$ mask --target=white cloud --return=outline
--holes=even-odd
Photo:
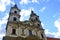
[[[45,29],[44,31],[46,35],[46,37],[54,37],[55,36],[55,32],[50,32],[50,30],[49,29]],[[44,29],[44,23],[41,23],[41,24]]]
[[[34,9],[35,8],[31,7],[28,9],[21,9],[20,15],[21,15],[20,21],[28,20],[31,13],[31,10],[35,11],[34,10]]]
[[[43,7],[38,11],[43,12],[46,10],[46,7]]]
[[[15,3],[10,0],[0,0],[0,11],[3,12],[6,10],[6,6],[9,5],[11,4],[9,3],[13,4]]]
[[[55,32],[50,32],[50,30],[46,29],[45,31],[46,37],[55,37]]]
[[[0,34],[0,38],[2,39],[4,35],[5,37],[5,34],[4,34]]]
[[[52,17],[54,18],[59,17],[60,19],[60,10],[56,11],[56,12]]]
[[[56,20],[55,23],[54,22],[56,29],[57,27],[58,32],[56,32],[56,36],[54,37],[59,37],[60,35],[60,18]]]
[[[44,29],[44,23],[41,23],[41,24]]]
[[[47,28],[45,31],[45,34],[48,34],[55,35],[55,32],[50,32]]]
[[[0,25],[0,30],[1,32],[2,28]]]
[[[53,18],[57,17],[55,16],[57,15],[53,15]]]
[[[54,24],[58,31],[56,32],[50,32],[48,29],[46,30],[45,31],[46,36],[48,34],[52,35],[56,38],[60,38],[60,18],[58,19],[54,22]]]
[[[21,16],[20,21],[23,21],[29,19],[24,17],[28,17],[31,13],[31,9],[25,10],[27,9],[22,9],[20,13]]]
[[[20,3],[20,4],[24,4],[33,3],[39,3],[39,1],[37,0],[21,0]]]
[[[5,4],[1,4],[0,2],[0,11],[4,12],[6,9],[6,8]]]
[[[31,1],[27,0],[21,0],[20,3],[21,4],[27,4]]]
[[[3,28],[2,25],[7,23],[8,15],[7,13],[2,19],[1,21],[0,19],[0,30],[1,32]]]
[[[0,0],[0,11],[4,12],[6,9],[6,5],[7,5],[11,2],[7,0]]]
[[[33,3],[39,3],[38,0],[32,0]]]
[[[3,36],[5,36],[5,33],[2,34],[1,32],[3,29],[2,25],[7,23],[7,20],[9,15],[7,13],[2,19],[1,21],[0,19],[0,38],[2,39]]]
[[[55,25],[58,30],[60,30],[60,19],[58,19],[55,21]]]
[[[7,23],[8,14],[6,14],[2,19],[1,21],[0,19],[0,38],[1,38],[6,35],[4,34],[6,33],[2,34],[1,31],[4,32],[2,30],[6,27],[2,27],[2,25]]]
[[[11,4],[15,5],[15,2],[11,1]]]
[[[0,28],[1,26],[1,25],[6,23],[7,22],[8,14],[6,14],[2,19],[1,21],[0,19]]]
[[[20,21],[28,20],[30,16],[31,12],[32,9],[34,12],[34,8],[32,7],[28,8],[30,9],[21,9],[20,15],[21,15]]]

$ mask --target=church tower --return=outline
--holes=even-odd
[[[47,40],[45,35],[44,30],[42,27],[41,22],[39,19],[39,16],[37,15],[31,10],[31,12],[29,20],[21,21],[20,20],[21,15],[20,14],[21,10],[19,9],[18,9],[17,5],[13,5],[15,6],[11,7],[8,20],[6,27],[6,36],[2,38],[4,39],[2,40],[29,40],[30,37],[30,40],[43,40]],[[36,39],[36,38],[37,38],[38,39]]]
[[[36,36],[39,36],[40,40],[47,40],[45,35],[44,30],[42,27],[41,22],[39,19],[39,16],[37,15],[31,10],[31,14],[29,20],[35,29],[32,29],[36,32]]]

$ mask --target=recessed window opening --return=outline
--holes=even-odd
[[[16,29],[12,29],[12,34],[16,34]]]
[[[43,34],[41,34],[42,38],[44,38]]]
[[[16,21],[18,19],[15,17],[14,16],[13,21]]]
[[[29,31],[29,35],[32,35],[32,31],[30,29]]]
[[[17,13],[17,11],[14,11],[14,13]]]
[[[40,26],[40,24],[37,25]]]

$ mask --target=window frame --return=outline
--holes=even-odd
[[[17,18],[15,17],[13,17],[13,21],[17,21]]]
[[[18,11],[14,11],[15,15],[17,12]]]
[[[44,38],[44,36],[45,35],[41,34],[41,37]]]
[[[29,35],[32,35],[32,31],[30,29],[29,31]]]
[[[16,35],[14,34],[16,34],[16,29],[12,29],[12,34]]]

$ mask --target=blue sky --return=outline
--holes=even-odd
[[[6,33],[5,30],[6,25],[9,14],[10,8],[14,6],[16,3],[18,7],[21,11],[20,13],[21,17],[20,20],[22,21],[30,19],[29,18],[30,13],[31,9],[38,15],[40,20],[41,20],[42,24],[41,22],[43,29],[44,27],[46,36],[51,37],[60,38],[60,0],[0,0],[0,40],[2,40],[2,38],[5,34]]]

